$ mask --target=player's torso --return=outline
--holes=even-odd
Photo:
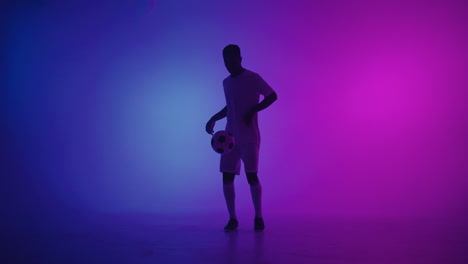
[[[247,126],[244,122],[244,115],[256,105],[259,103],[259,94],[255,86],[255,77],[252,72],[247,70],[237,77],[229,77],[224,80],[223,84],[228,112],[227,113],[227,124],[226,129],[232,133],[233,133],[237,141],[242,142],[259,142],[259,133],[258,128],[257,115],[255,115],[250,126]]]
[[[250,70],[245,70],[242,74],[236,77],[228,77],[223,81],[224,91],[228,108],[235,108],[235,112],[246,112],[257,104],[259,100],[259,94],[256,89],[255,84],[256,86],[255,78],[254,74]]]

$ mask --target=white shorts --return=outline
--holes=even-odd
[[[246,173],[258,173],[259,148],[259,143],[247,143],[249,144],[236,145],[232,151],[226,154],[222,154],[220,160],[220,172],[233,173],[240,176],[240,172],[241,160],[243,161],[244,167]]]

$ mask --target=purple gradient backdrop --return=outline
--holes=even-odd
[[[222,61],[221,50],[226,44],[235,43],[241,46],[245,67],[260,73],[278,93],[279,101],[260,114],[262,140],[259,176],[264,187],[265,214],[283,213],[348,217],[415,217],[466,216],[468,176],[467,60],[467,5],[462,1],[328,1],[308,3],[301,1],[274,2],[266,1],[202,1],[129,1],[96,2],[90,1],[47,1],[9,5],[7,9],[4,51],[5,83],[2,89],[2,190],[13,223],[17,216],[36,216],[47,222],[53,212],[82,211],[115,212],[225,212],[218,167],[219,157],[209,146],[210,136],[204,132],[205,121],[225,105],[221,81],[227,74]],[[239,209],[253,213],[246,181],[243,175],[236,181]],[[216,124],[216,130],[224,128],[225,120]]]

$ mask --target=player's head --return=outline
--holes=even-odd
[[[241,66],[242,59],[239,46],[232,44],[226,46],[223,50],[223,57],[225,65],[227,69],[231,74],[238,71],[242,69],[242,64]]]

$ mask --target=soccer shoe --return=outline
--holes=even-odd
[[[254,230],[257,231],[262,231],[266,228],[265,227],[264,223],[263,218],[261,218],[255,217],[254,222]]]
[[[229,222],[228,223],[224,228],[225,231],[233,231],[237,229],[238,225],[238,220],[234,218],[230,218]]]

